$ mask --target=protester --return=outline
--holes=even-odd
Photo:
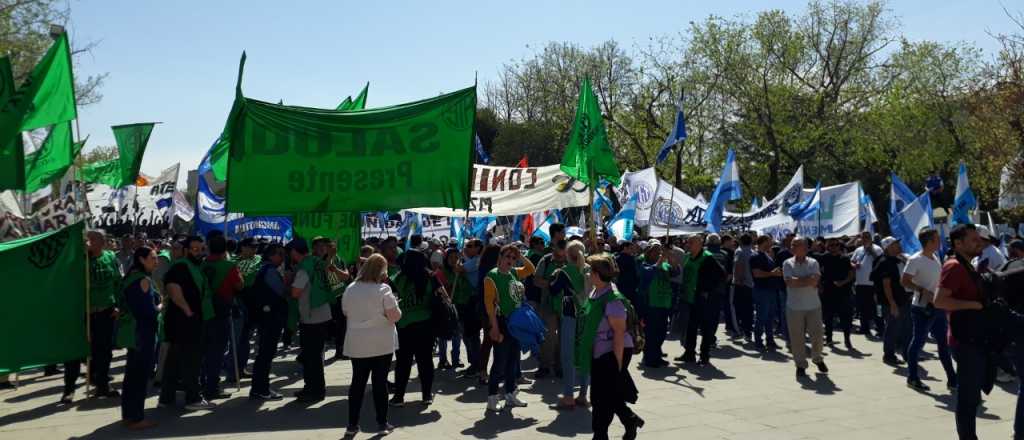
[[[913,300],[909,311],[912,324],[912,334],[907,352],[908,372],[907,385],[919,391],[927,391],[931,389],[921,381],[918,365],[919,356],[929,333],[935,339],[941,363],[946,373],[947,386],[951,391],[957,388],[957,380],[950,353],[945,339],[947,331],[946,316],[935,309],[933,301],[938,288],[942,264],[936,256],[940,245],[940,238],[937,230],[929,228],[918,233],[918,239],[924,248],[910,257],[902,274],[902,285],[913,293]]]
[[[431,325],[432,303],[439,290],[443,291],[430,271],[428,259],[421,251],[409,250],[403,254],[400,271],[391,279],[393,291],[397,293],[399,304],[402,308],[401,318],[397,323],[399,343],[395,368],[395,389],[390,404],[397,407],[404,406],[404,399],[414,359],[417,366],[423,404],[430,405],[433,401],[434,366],[432,358],[432,350],[434,346],[433,329]]]
[[[367,380],[372,378],[374,406],[379,433],[388,434],[395,428],[388,423],[387,377],[393,355],[399,344],[395,323],[400,321],[402,313],[397,300],[388,284],[387,261],[382,255],[374,254],[363,264],[354,282],[347,287],[342,299],[342,310],[345,315],[348,328],[343,346],[345,355],[351,359],[352,379],[349,391],[347,436],[355,435],[359,429],[359,421]]]
[[[478,281],[479,313],[483,335],[479,357],[480,366],[481,368],[478,383],[481,385],[488,385],[488,379],[487,377],[489,358],[494,342],[490,337],[490,321],[487,314],[485,302],[485,295],[484,280],[493,269],[498,265],[501,255],[501,247],[494,245],[489,245],[483,249],[479,259],[478,270]]]
[[[762,235],[757,238],[757,253],[752,256],[750,262],[754,287],[752,295],[756,310],[756,317],[753,334],[756,348],[760,351],[767,349],[776,351],[779,347],[774,341],[774,324],[779,306],[779,296],[778,292],[781,288],[783,275],[781,266],[773,255],[772,238],[766,235]],[[762,344],[762,334],[765,339]]]
[[[670,279],[676,272],[669,262],[671,253],[667,248],[663,248],[659,241],[653,239],[648,242],[648,247],[644,255],[639,261],[641,274],[640,290],[644,299],[643,315],[645,322],[646,341],[642,361],[643,366],[650,368],[665,368],[668,364],[662,357],[663,353],[662,348],[668,329],[668,320],[672,310],[673,300],[673,291]],[[689,302],[682,306],[688,312]]]
[[[849,257],[844,253],[842,245],[838,239],[833,238],[826,241],[827,252],[823,253],[816,257],[821,268],[821,294],[826,345],[833,345],[833,327],[837,316],[843,333],[845,347],[849,350],[854,349],[851,338],[852,326],[852,307],[851,302],[852,292],[850,288],[855,278],[855,273]]]
[[[452,302],[459,314],[460,322],[456,323],[455,331],[452,339],[440,339],[438,368],[449,369],[458,369],[464,366],[461,360],[461,349],[463,338],[463,321],[461,317],[462,313],[469,313],[467,308],[470,303],[473,291],[460,261],[459,252],[456,248],[448,248],[445,252],[442,267],[436,271],[435,275],[442,283],[445,290],[450,293]],[[448,354],[449,344],[451,345],[450,352],[451,362],[448,361]],[[467,343],[467,353],[469,348]]]
[[[156,388],[161,386],[168,351],[170,347],[165,334],[165,315],[171,303],[164,281],[166,274],[175,262],[186,255],[182,243],[187,236],[176,236],[170,246],[169,252],[161,251],[158,255],[158,265],[151,278],[156,282],[161,301],[161,307],[158,316],[158,330],[159,346],[157,364],[153,384]]]
[[[176,405],[176,393],[178,385],[185,390],[185,408],[189,410],[205,410],[212,409],[214,405],[206,400],[200,392],[199,378],[202,359],[202,337],[204,320],[212,319],[214,314],[211,295],[205,276],[200,269],[205,251],[203,240],[197,236],[190,236],[182,242],[186,257],[175,262],[165,276],[164,283],[171,301],[166,310],[165,321],[165,334],[170,345],[168,352],[159,403],[163,407],[170,407]]]
[[[875,262],[883,256],[883,250],[872,242],[871,233],[866,231],[860,234],[860,246],[852,254],[851,261],[855,270],[855,291],[857,312],[860,318],[860,333],[866,336],[871,336],[871,325],[874,323],[878,337],[882,337],[885,328],[884,321],[878,314],[876,308],[878,304],[876,300],[877,294],[871,275]]]
[[[106,236],[102,231],[92,230],[87,233],[87,251],[89,259],[89,276],[90,282],[88,286],[89,304],[89,323],[90,335],[89,382],[96,387],[95,397],[118,397],[121,395],[109,386],[109,373],[112,356],[115,320],[118,312],[115,301],[118,294],[118,287],[122,275],[117,258],[113,251],[105,250]],[[60,403],[69,404],[74,400],[77,379],[80,375],[81,360],[64,363],[64,387]]]
[[[326,394],[323,352],[331,314],[330,301],[333,297],[327,285],[326,276],[326,265],[320,258],[310,255],[308,245],[304,239],[296,238],[288,244],[291,260],[296,268],[294,279],[291,283],[291,297],[297,300],[299,313],[300,359],[303,369],[304,387],[295,393],[296,399],[302,402],[316,402],[324,399]]]
[[[895,357],[897,353],[904,356],[911,324],[910,317],[907,307],[910,302],[910,297],[906,292],[901,282],[904,264],[900,240],[893,237],[886,237],[882,242],[882,248],[886,254],[875,264],[872,274],[877,290],[884,294],[883,312],[885,317],[885,330],[883,344],[883,362],[893,367],[904,363]]]
[[[981,394],[988,372],[992,367],[985,344],[983,301],[984,297],[981,287],[981,277],[971,263],[972,259],[980,255],[985,243],[973,224],[961,224],[954,227],[949,234],[954,253],[953,257],[946,260],[941,269],[938,292],[934,301],[935,307],[947,312],[950,326],[948,342],[953,351],[957,366],[957,387],[955,416],[957,432],[960,439],[977,439],[976,424],[977,411],[981,401]]]
[[[683,362],[696,362],[700,365],[710,365],[710,351],[715,343],[715,335],[720,317],[721,304],[727,279],[725,270],[719,262],[724,256],[715,257],[712,253],[704,248],[704,238],[696,234],[688,237],[686,243],[688,253],[684,268],[685,295],[691,299],[692,308],[689,317],[684,344],[685,351],[681,358]],[[709,242],[717,247],[721,244],[718,234],[708,235]],[[699,331],[701,336],[699,362],[697,358],[697,335]]]
[[[508,332],[507,319],[515,309],[519,307],[524,299],[525,288],[522,281],[536,271],[534,265],[520,253],[519,249],[511,245],[507,245],[501,248],[497,266],[489,271],[483,280],[484,294],[484,303],[489,324],[488,335],[494,346],[494,363],[490,371],[488,385],[488,402],[487,409],[491,411],[500,411],[498,389],[500,381],[504,381],[505,408],[525,407],[526,403],[519,399],[516,389],[520,370],[519,343]]]
[[[809,238],[799,237],[791,242],[792,257],[783,262],[783,275],[787,290],[786,314],[792,353],[796,367],[796,375],[798,379],[806,377],[807,361],[805,338],[809,336],[812,348],[811,359],[821,373],[827,373],[828,369],[823,360],[823,328],[821,304],[818,293],[818,287],[821,276],[819,262],[807,256],[810,243]]]
[[[1007,261],[1006,257],[998,247],[1000,241],[988,227],[984,226],[978,226],[977,230],[980,237],[983,241],[984,246],[979,255],[973,259],[972,263],[979,273],[985,273],[1002,267]]]
[[[625,297],[616,291],[612,282],[618,274],[613,260],[607,254],[588,257],[587,262],[591,269],[589,278],[593,286],[583,320],[580,343],[577,347],[582,353],[576,356],[582,374],[590,374],[592,378],[591,397],[593,438],[599,440],[608,439],[608,428],[616,415],[625,428],[624,439],[636,439],[638,429],[644,427],[644,421],[630,409],[626,402],[636,403],[638,392],[628,370],[634,346],[633,338],[627,327],[628,312]]]
[[[285,249],[276,244],[271,244],[263,251],[262,264],[252,287],[252,298],[257,310],[254,318],[256,322],[258,339],[257,354],[254,361],[251,388],[249,398],[256,400],[280,400],[284,396],[269,387],[269,376],[272,362],[279,341],[288,318],[288,299],[290,292],[280,269],[286,258]]]
[[[542,379],[554,372],[557,377],[563,377],[562,364],[559,361],[559,339],[558,334],[560,316],[562,312],[562,304],[561,297],[552,293],[550,285],[554,278],[555,272],[566,266],[566,241],[552,242],[551,251],[536,263],[537,272],[530,277],[534,286],[540,293],[539,301],[531,301],[531,305],[537,312],[543,321],[547,332],[540,350],[539,365],[535,378]]]
[[[482,303],[480,291],[480,279],[479,270],[481,258],[480,254],[483,249],[481,240],[471,239],[466,242],[463,249],[463,260],[461,266],[470,289],[468,301],[463,305],[456,304],[462,326],[462,333],[469,366],[458,374],[462,377],[472,377],[482,373],[486,369],[480,365],[481,353],[481,335],[482,323],[481,315]]]
[[[1017,398],[1014,425],[1014,436],[1019,437],[1024,436],[1024,297],[1018,295],[1008,303],[1015,326],[1011,333],[1015,337],[1011,338],[1016,346],[1014,364],[1016,370],[1018,383]],[[1017,239],[1010,241],[1008,246],[1009,260],[999,270],[1005,273],[1013,271],[1017,273],[1016,280],[1021,280],[1020,271],[1024,271],[1024,241]],[[1017,285],[1015,282],[1010,284]]]
[[[638,294],[639,276],[639,270],[636,256],[638,249],[637,245],[631,241],[623,240],[619,239],[619,250],[615,255],[615,260],[620,272],[616,280],[616,285],[621,293],[634,304],[639,304]]]
[[[553,296],[560,298],[561,303],[559,336],[560,340],[560,358],[563,386],[563,395],[555,406],[556,409],[571,410],[577,406],[586,407],[590,404],[586,397],[590,382],[589,376],[578,373],[574,359],[577,343],[577,331],[591,287],[590,277],[590,267],[586,264],[585,247],[582,242],[573,240],[566,248],[568,264],[554,272],[550,288]],[[579,397],[574,397],[574,388],[578,384],[580,388]]]
[[[238,243],[239,253],[233,260],[244,281],[242,290],[236,298],[233,307],[233,315],[236,319],[235,326],[238,330],[234,347],[237,351],[237,368],[242,378],[251,377],[246,371],[246,367],[251,354],[250,342],[256,329],[255,316],[259,312],[251,299],[252,295],[252,287],[262,263],[261,257],[257,252],[257,244],[254,238],[246,238]],[[228,381],[234,381],[235,368],[228,368]],[[229,358],[233,360],[236,354],[232,353]]]
[[[139,430],[156,426],[154,422],[144,419],[144,405],[147,392],[147,386],[154,364],[154,355],[156,351],[157,319],[159,296],[151,276],[157,265],[156,253],[149,247],[139,247],[134,251],[132,263],[122,283],[123,288],[120,295],[123,299],[122,316],[119,322],[128,324],[119,328],[118,340],[127,340],[122,345],[128,347],[123,386],[123,393],[121,405],[122,422],[128,429]]]
[[[737,337],[741,338],[748,343],[752,342],[753,327],[754,329],[753,298],[754,279],[752,272],[751,259],[756,251],[752,248],[753,242],[752,234],[744,233],[739,237],[739,247],[734,256],[733,267],[732,300],[735,325],[738,331]]]
[[[202,267],[211,294],[214,314],[212,318],[205,321],[203,337],[205,347],[202,379],[205,399],[209,401],[229,398],[231,394],[223,391],[220,387],[221,370],[225,364],[225,353],[231,340],[232,323],[232,308],[236,297],[244,286],[244,281],[236,264],[228,259],[227,241],[223,234],[218,231],[209,235],[207,243],[209,252]],[[228,365],[234,365],[229,360]]]

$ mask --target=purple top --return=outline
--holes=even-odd
[[[613,351],[613,340],[614,334],[607,317],[611,317],[623,319],[627,319],[627,312],[623,303],[617,300],[607,302],[605,309],[605,318],[601,320],[596,333],[593,345],[593,358],[596,359],[605,354]],[[597,299],[611,291],[609,286],[599,291],[595,289],[591,295],[591,299]],[[634,342],[627,328],[624,338],[624,348],[630,348],[634,347]]]

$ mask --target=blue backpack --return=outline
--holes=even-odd
[[[543,322],[534,309],[528,303],[524,302],[509,315],[507,323],[508,331],[519,343],[522,353],[531,352],[538,350],[545,337],[546,329]]]

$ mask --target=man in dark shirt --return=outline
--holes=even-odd
[[[710,352],[715,340],[715,334],[717,330],[722,301],[725,294],[726,274],[718,259],[728,258],[723,254],[717,256],[709,250],[705,250],[700,234],[688,237],[686,244],[688,261],[686,265],[697,264],[696,271],[697,277],[693,308],[688,326],[685,343],[686,350],[682,358],[684,362],[692,361],[694,357],[698,328],[701,334],[699,365],[710,365]],[[710,234],[707,238],[707,244],[717,250],[721,246],[720,237],[716,234]],[[686,271],[684,276],[690,275],[694,272]]]
[[[977,439],[976,428],[977,409],[981,402],[981,392],[990,361],[990,357],[984,345],[983,306],[983,296],[980,286],[980,276],[971,264],[971,260],[980,254],[984,245],[973,223],[954,226],[949,236],[955,255],[944,263],[941,270],[938,292],[934,302],[935,307],[946,311],[949,317],[950,329],[948,335],[948,343],[953,350],[957,365],[958,389],[956,395],[956,405],[955,416],[957,431],[960,439]]]
[[[816,257],[820,264],[822,271],[822,295],[823,315],[826,338],[826,343],[831,346],[834,342],[832,334],[835,317],[838,317],[844,336],[844,342],[847,349],[852,349],[851,335],[852,323],[852,305],[851,301],[852,293],[851,287],[855,275],[849,257],[843,251],[842,245],[838,239],[834,238],[827,241],[827,248],[828,252]]]
[[[761,235],[756,239],[757,251],[750,259],[751,272],[753,279],[753,291],[752,296],[756,313],[756,317],[753,334],[756,348],[760,350],[768,349],[775,350],[779,348],[774,341],[774,324],[779,308],[779,291],[782,285],[782,270],[773,254],[771,236]],[[762,334],[766,339],[762,344]]]
[[[636,259],[637,247],[632,241],[620,240],[620,250],[614,257],[619,269],[619,275],[616,281],[616,285],[621,293],[634,304],[638,304],[637,292],[639,280]]]
[[[199,375],[202,356],[202,339],[203,323],[205,318],[212,318],[213,311],[205,292],[206,281],[200,268],[205,250],[202,238],[193,235],[183,242],[183,247],[186,251],[186,257],[175,262],[164,277],[164,283],[170,301],[165,312],[165,338],[170,345],[167,357],[159,402],[160,406],[173,406],[176,402],[175,395],[179,384],[186,390],[186,409],[193,410],[210,409],[214,406],[204,399],[200,393]]]
[[[1019,384],[1024,384],[1024,330],[1022,322],[1024,318],[1024,298],[1018,294],[1009,300],[1009,305],[1013,312],[1014,320],[1017,324],[1016,330],[1012,331],[1016,347],[1014,361]],[[1001,272],[1017,272],[1016,276],[1011,274],[1012,280],[1007,283],[1011,286],[1020,286],[1020,271],[1024,269],[1024,241],[1014,240],[1008,245],[1009,259],[1000,269]],[[1024,389],[1018,389],[1014,426],[1014,432],[1017,437],[1024,436]]]
[[[884,252],[884,256],[876,262],[872,272],[872,278],[878,291],[883,293],[883,314],[886,321],[883,345],[883,362],[893,367],[904,363],[896,358],[896,353],[905,354],[911,328],[910,316],[908,307],[910,303],[911,297],[904,289],[901,282],[904,262],[901,257],[902,249],[899,240],[893,237],[886,237],[882,242],[881,246]]]

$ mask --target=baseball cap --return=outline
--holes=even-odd
[[[658,246],[662,246],[661,242],[658,240],[653,238],[647,241],[648,248],[649,247]]]
[[[977,225],[976,228],[981,238],[988,240],[992,240],[993,236],[991,232],[987,226],[981,225]]]
[[[887,249],[888,247],[894,243],[898,243],[901,240],[891,236],[887,236],[881,241],[881,245],[883,249]]]

